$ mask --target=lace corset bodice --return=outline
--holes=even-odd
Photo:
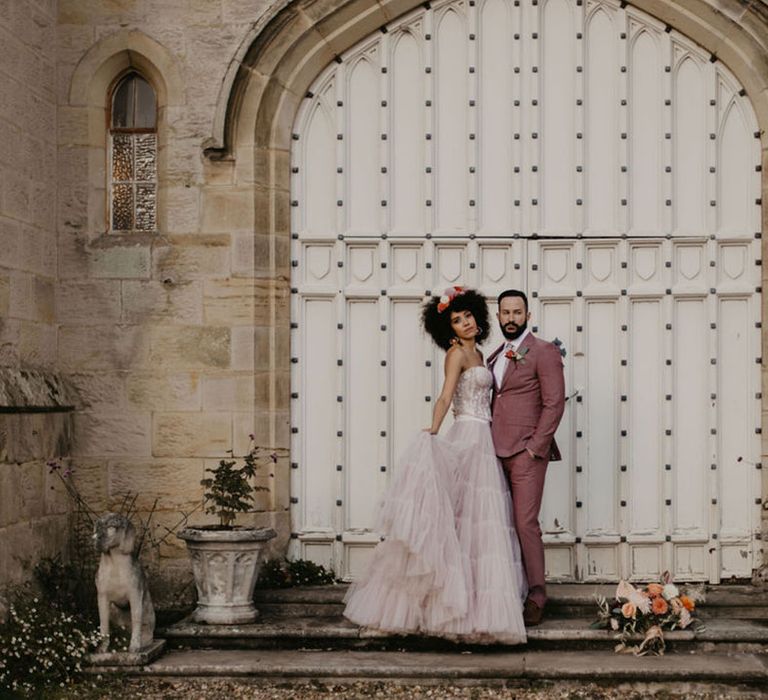
[[[453,397],[453,413],[455,417],[466,415],[489,421],[491,420],[490,395],[493,379],[491,372],[485,366],[477,366],[466,369],[460,376]]]

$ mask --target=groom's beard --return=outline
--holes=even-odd
[[[518,326],[514,324],[507,324],[507,326],[500,326],[502,333],[507,340],[515,340],[519,338],[525,331],[527,327],[527,319],[522,325]],[[509,326],[511,326],[516,330],[508,330]]]

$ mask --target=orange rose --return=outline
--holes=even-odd
[[[661,615],[665,614],[668,610],[668,604],[662,597],[658,597],[653,599],[652,605],[652,609],[653,613],[657,615]]]
[[[631,619],[636,616],[636,607],[633,603],[627,602],[621,607],[622,615],[626,618]]]
[[[659,584],[655,583],[651,583],[647,585],[647,590],[650,596],[654,598],[662,596],[663,587]]]
[[[692,612],[695,608],[695,602],[689,597],[684,595],[679,598],[681,602],[687,611]]]

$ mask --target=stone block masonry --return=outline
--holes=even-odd
[[[56,6],[49,2],[34,0],[24,3],[6,2],[0,15],[0,328],[6,342],[15,346],[13,352],[0,352],[0,367],[53,367],[55,353],[43,352],[24,343],[24,338],[47,339],[54,322],[55,258],[48,254],[56,249],[55,212],[57,171],[56,97],[54,82],[56,71]]]
[[[157,508],[153,520],[170,528],[181,513],[195,510],[194,520],[207,521],[200,509],[203,471],[232,450],[241,455],[252,432],[265,447],[281,449],[281,468],[262,481],[269,491],[258,494],[257,512],[249,519],[275,528],[281,533],[272,550],[283,551],[289,538],[287,448],[289,443],[286,375],[275,384],[274,352],[287,356],[288,326],[275,337],[275,317],[287,318],[288,286],[272,272],[269,236],[256,232],[256,200],[248,161],[211,160],[202,156],[210,136],[228,64],[270,3],[265,0],[170,3],[136,0],[111,8],[96,0],[58,0],[57,53],[59,186],[54,219],[58,228],[59,281],[56,290],[56,359],[79,393],[73,424],[73,462],[81,471],[81,490],[102,507],[115,507],[126,492],[140,493],[140,509]],[[108,100],[110,87],[129,68],[139,69],[156,90],[158,102],[158,231],[120,235],[109,232],[106,202]],[[187,575],[185,550],[170,538],[161,547],[155,573],[162,578]],[[0,272],[0,308],[10,303],[14,283]]]
[[[55,210],[57,187],[56,3],[42,0],[23,2],[0,2],[0,587],[27,579],[35,563],[43,556],[53,556],[67,549],[68,500],[59,481],[47,472],[46,459],[68,455],[72,432],[72,417],[66,405],[73,402],[53,371],[56,363],[55,303],[56,281],[56,243]]]
[[[38,371],[0,369],[0,588],[29,579],[35,564],[43,557],[66,553],[68,543],[70,502],[62,482],[49,468],[48,460],[63,458],[67,467],[73,432],[72,407],[74,396],[70,388],[56,376]]]

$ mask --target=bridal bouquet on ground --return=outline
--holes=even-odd
[[[623,579],[617,586],[614,601],[610,602],[602,596],[596,596],[598,608],[598,618],[591,626],[598,629],[609,629],[617,632],[616,638],[620,641],[615,648],[616,652],[640,655],[651,654],[663,655],[665,649],[664,630],[695,628],[701,630],[701,623],[695,616],[697,602],[703,601],[703,593],[697,589],[681,589],[673,583],[669,572],[665,572],[660,583],[650,583],[638,589]],[[629,643],[636,634],[644,636],[639,644],[633,645]]]

